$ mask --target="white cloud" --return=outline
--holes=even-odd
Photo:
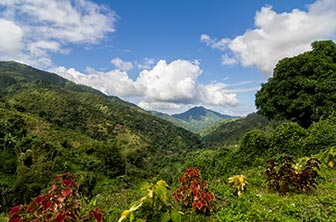
[[[181,109],[182,105],[180,104],[173,103],[169,102],[154,102],[146,101],[142,101],[138,103],[138,106],[146,110],[174,110]]]
[[[128,71],[132,69],[133,67],[133,66],[132,62],[126,62],[121,59],[118,57],[117,57],[113,59],[112,58],[111,62],[114,66],[123,71]]]
[[[228,42],[227,46],[234,55],[234,59],[238,60],[244,66],[250,66],[255,65],[259,70],[265,74],[271,74],[277,62],[285,57],[290,57],[311,49],[311,42],[323,39],[332,39],[336,37],[336,0],[317,0],[316,2],[308,6],[307,11],[303,11],[295,9],[290,12],[278,13],[273,10],[272,7],[264,7],[255,14],[255,28],[247,31],[242,35],[236,37]],[[201,37],[201,41],[213,48],[217,48],[221,50],[228,50],[224,47],[213,47],[216,45],[221,45],[219,41],[212,39],[204,33]]]
[[[227,92],[229,92],[233,94],[241,93],[254,92],[256,93],[259,89],[260,91],[261,86],[257,86],[257,87],[244,88],[240,88],[232,89]]]
[[[0,31],[1,29],[0,36],[0,54],[9,56],[12,55],[12,56],[20,52],[23,47],[22,39],[23,37],[23,30],[16,24],[12,21],[7,20],[3,19],[0,18]]]
[[[234,106],[238,104],[237,96],[236,93],[233,93],[228,90],[226,85],[222,83],[217,83],[213,84],[205,85],[200,85],[198,86],[197,95],[198,101],[202,102],[203,104],[214,105],[225,105]]]
[[[200,38],[201,42],[205,43],[208,47],[209,46],[214,49],[225,50],[227,47],[228,43],[230,43],[230,39],[228,38],[223,38],[220,40],[215,39],[211,39],[209,35],[205,34],[202,34]]]
[[[66,51],[61,49],[63,48],[61,46],[58,42],[52,41],[35,41],[37,42],[28,43],[27,45],[29,50],[32,55],[37,56],[45,56],[47,52],[63,52],[65,53]]]
[[[202,73],[202,71],[199,66],[195,64],[188,61],[182,60],[176,60],[168,64],[164,60],[160,60],[151,70],[146,70],[142,71],[136,81],[141,85],[145,87],[145,96],[151,99],[154,99],[158,101],[182,101],[184,102],[193,100],[195,92],[196,80],[198,76]]]
[[[234,58],[230,57],[226,54],[225,54],[221,56],[222,61],[221,64],[224,65],[232,65],[238,63],[238,61]]]
[[[59,0],[55,1],[35,0],[15,0],[11,1],[0,1],[0,18],[2,22],[0,23],[1,33],[11,33],[12,40],[21,43],[20,53],[24,59],[30,63],[36,61],[35,63],[46,61],[50,61],[50,53],[60,52],[65,54],[68,50],[69,44],[93,44],[97,43],[105,38],[107,34],[115,31],[114,26],[116,19],[116,15],[112,10],[96,4],[90,1],[78,0]],[[6,43],[2,37],[0,44]],[[4,53],[0,53],[0,58],[4,58]],[[2,21],[10,21],[11,25],[5,23]],[[49,64],[33,64],[36,65],[51,65]]]
[[[148,70],[146,69],[151,69],[155,63],[155,59],[147,58],[145,58],[143,63],[136,62],[137,68],[141,70],[145,69]]]
[[[164,60],[160,60],[152,69],[141,71],[138,77],[135,81],[129,78],[127,72],[118,69],[107,72],[100,72],[90,68],[86,68],[86,75],[72,68],[68,69],[64,67],[57,67],[48,71],[57,73],[61,76],[77,83],[87,85],[99,90],[107,94],[121,97],[121,98],[129,100],[137,96],[139,102],[138,105],[146,109],[163,110],[180,108],[184,104],[205,104],[221,106],[233,106],[238,105],[237,94],[227,89],[227,85],[223,83],[217,83],[205,85],[200,84],[196,81],[202,73],[199,62],[197,61],[192,62],[184,60],[176,60],[168,63]]]
[[[116,95],[121,97],[125,97],[138,96],[140,91],[136,86],[133,80],[129,78],[126,72],[118,70],[114,70],[107,72],[100,72],[95,70],[91,68],[86,68],[86,74],[81,73],[73,68],[68,69],[64,67],[56,67],[48,71],[56,73],[59,75],[76,83],[86,85],[101,91],[106,94],[112,95]]]

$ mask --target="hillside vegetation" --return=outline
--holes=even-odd
[[[83,181],[83,189],[87,189],[88,194],[94,189],[97,181],[102,178],[114,178],[119,175],[126,175],[130,177],[145,178],[154,175],[164,159],[169,155],[178,155],[186,151],[200,148],[200,139],[195,135],[166,121],[148,114],[139,108],[114,97],[109,97],[91,88],[74,84],[54,74],[48,73],[20,64],[12,62],[0,62],[0,73],[1,94],[0,103],[0,120],[1,126],[0,139],[1,165],[0,170],[2,201],[0,205],[5,209],[17,204],[29,201],[31,197],[38,194],[56,174],[68,171],[74,172],[81,176]]]
[[[318,73],[331,80],[336,78],[336,45],[331,41],[313,42],[313,50],[297,56],[280,61],[276,68],[276,75],[257,92],[258,113],[222,125],[201,140],[198,136],[157,117],[148,114],[144,111],[115,97],[108,97],[92,89],[69,82],[53,74],[42,72],[21,64],[1,62],[0,137],[0,177],[1,209],[0,220],[14,222],[45,218],[52,221],[105,221],[170,222],[253,221],[327,221],[334,221],[336,213],[336,116],[332,110],[336,103],[335,98],[336,86],[314,80]],[[286,110],[287,98],[270,93],[277,90],[278,83],[287,84],[288,98],[295,97],[297,107]],[[321,84],[328,84],[328,96],[319,101]],[[304,58],[310,63],[315,56],[319,58],[315,66],[307,65]],[[302,106],[312,110],[302,113]],[[292,79],[298,79],[300,86]],[[303,101],[296,98],[296,93]],[[275,115],[270,116],[272,109]],[[38,72],[43,78],[37,77]]]
[[[152,111],[148,112],[154,115],[169,121],[176,125],[195,133],[203,134],[206,132],[212,131],[213,128],[221,123],[228,122],[235,119],[239,118],[238,116],[234,116],[224,115],[220,113],[207,109],[201,106],[197,106],[199,107],[194,107],[190,109],[185,112],[178,114],[170,115]]]
[[[269,131],[276,127],[276,126],[282,122],[274,120],[270,120],[256,113],[251,113],[245,117],[241,118],[231,121],[222,123],[218,125],[211,131],[203,134],[202,133],[204,142],[209,146],[213,147],[217,147],[223,145],[230,145],[239,144],[241,139],[244,135],[244,134],[253,129],[257,129]]]

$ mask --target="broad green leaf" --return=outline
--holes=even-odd
[[[170,212],[166,212],[162,214],[161,215],[160,221],[163,222],[169,222],[169,221],[171,217],[169,213]]]
[[[174,209],[171,211],[171,218],[173,222],[181,222],[181,213],[178,211]]]
[[[167,202],[168,198],[167,194],[167,190],[165,186],[160,185],[156,185],[155,190],[156,193],[159,198],[165,205],[170,205]]]
[[[130,217],[130,222],[131,222],[135,219],[133,211],[132,213],[131,211],[130,215],[129,219]]]

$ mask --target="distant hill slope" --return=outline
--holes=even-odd
[[[157,112],[149,112],[152,114],[167,120],[179,126],[196,133],[200,133],[203,130],[214,125],[217,122],[221,120],[225,120],[230,121],[230,120],[238,118],[237,116],[224,115],[220,113],[207,109],[201,106],[197,106],[199,107],[194,107],[190,109],[183,113],[171,115],[159,113]]]
[[[26,113],[36,115],[49,121],[50,123],[76,130],[94,137],[94,134],[101,134],[101,137],[116,139],[114,134],[110,132],[107,128],[123,128],[129,130],[131,134],[135,134],[140,138],[149,146],[160,146],[168,151],[170,149],[176,149],[174,142],[175,137],[188,141],[185,145],[190,148],[199,143],[197,136],[166,121],[148,114],[141,108],[112,96],[107,96],[96,90],[86,86],[78,85],[55,74],[38,70],[28,66],[14,62],[0,62],[0,83],[3,99],[7,102],[9,106]],[[168,144],[161,144],[163,139],[169,139]],[[99,126],[103,129],[95,131]]]
[[[99,91],[87,86],[81,85],[76,84],[61,77],[56,74],[47,72],[40,70],[34,68],[26,65],[11,61],[7,62],[3,61],[0,61],[0,91],[3,93],[8,93],[22,90],[30,87],[34,85],[36,86],[45,84],[54,85],[66,89],[79,92],[87,92],[102,96],[105,95]]]
[[[161,166],[165,164],[165,158],[175,155],[177,159],[184,157],[181,154],[201,147],[201,140],[198,136],[163,119],[150,115],[138,107],[114,97],[107,96],[89,87],[78,85],[54,74],[35,69],[25,65],[14,62],[0,62],[0,188],[11,190],[13,185],[19,188],[18,182],[22,182],[23,190],[27,188],[27,192],[34,196],[40,189],[36,188],[32,191],[27,186],[31,187],[35,183],[46,184],[44,180],[49,181],[55,173],[69,171],[90,177],[93,181],[98,176],[113,177],[120,175],[143,177],[149,176],[160,170]],[[95,186],[91,184],[91,189]]]
[[[227,144],[236,144],[240,142],[240,140],[246,132],[255,129],[272,129],[281,122],[274,120],[270,121],[266,118],[256,113],[252,113],[243,118],[221,124],[218,127],[208,134],[204,134],[203,141],[209,146],[219,146]]]
[[[212,119],[216,121],[221,119],[228,118],[233,118],[233,117],[228,115],[224,115],[220,113],[207,109],[201,106],[197,106],[190,109],[185,112],[180,114],[177,114],[171,115],[175,118],[180,119],[185,121],[198,120],[198,121],[206,119]]]

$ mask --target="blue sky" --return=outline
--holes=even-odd
[[[178,113],[194,106],[199,105],[227,114],[243,116],[255,111],[254,96],[261,84],[271,77],[273,68],[280,59],[294,56],[310,49],[311,42],[324,39],[336,40],[336,0],[167,0],[47,0],[0,0],[0,60],[14,60],[56,73],[74,82],[91,86],[109,95],[114,95],[148,110],[154,110],[167,113]]]

